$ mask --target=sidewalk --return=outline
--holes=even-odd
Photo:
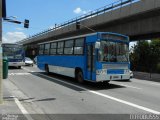
[[[160,74],[153,73],[149,74],[151,73],[141,72],[133,71],[133,77],[136,78],[146,80],[158,82],[160,82]]]
[[[10,92],[6,87],[5,85],[7,81],[7,79],[5,80],[3,80],[3,102],[4,103],[0,104],[0,120],[27,120],[20,110],[15,102],[14,98]]]

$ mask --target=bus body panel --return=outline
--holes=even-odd
[[[97,41],[98,37],[98,35],[96,33],[95,35],[89,36],[86,37],[86,44],[89,43],[95,43]]]
[[[41,70],[45,70],[45,65],[48,65],[49,67],[49,72],[51,72],[64,75],[72,77],[75,77],[75,70],[76,68],[80,68],[83,72],[84,74],[85,72],[84,73],[85,69],[85,57],[83,56],[60,56],[62,55],[54,56],[49,56],[45,55],[47,56],[38,56],[37,61],[38,59],[38,66]]]

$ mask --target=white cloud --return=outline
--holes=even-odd
[[[82,12],[81,8],[77,7],[79,8],[76,8],[73,12],[77,14],[81,13]]]
[[[5,43],[14,43],[23,39],[27,37],[23,32],[7,32],[2,38],[2,42]]]
[[[56,26],[53,25],[48,28],[51,29],[52,29]]]
[[[76,14],[85,14],[91,10],[89,10],[85,11],[87,10],[83,10],[79,7],[78,7],[74,10],[72,11]]]

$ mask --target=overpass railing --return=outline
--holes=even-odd
[[[109,12],[116,9],[123,7],[136,2],[141,1],[139,0],[118,0],[118,1],[113,3],[100,8],[93,11],[91,11],[85,14],[69,20],[63,23],[59,24],[55,24],[55,27],[48,29],[34,35],[22,40],[23,41],[19,41],[19,42],[23,42],[30,39],[40,36],[41,36],[48,33],[58,29],[60,29],[67,26],[75,23],[78,22],[94,17],[104,13]]]

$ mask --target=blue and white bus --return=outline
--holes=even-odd
[[[14,66],[19,68],[20,69],[22,65],[24,65],[25,52],[22,45],[17,44],[13,43],[3,43],[2,46],[3,52],[3,56],[8,58],[8,62],[9,62],[8,66]]]
[[[127,36],[115,33],[107,32],[95,32],[97,33],[88,34],[74,37],[56,40],[53,40],[48,42],[40,43],[39,46],[39,53],[37,61],[37,64],[40,69],[44,70],[48,73],[51,73],[50,72],[76,78],[79,82],[83,82],[85,80],[95,82],[105,81],[109,82],[111,80],[129,80],[130,78],[130,73],[129,50],[129,37]]]

